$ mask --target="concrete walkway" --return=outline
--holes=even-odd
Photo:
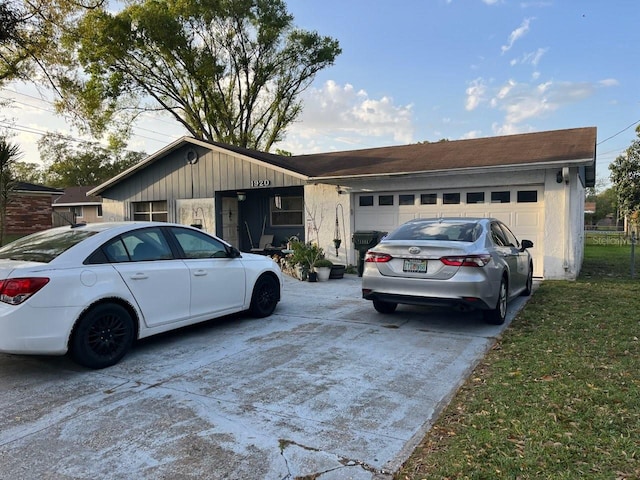
[[[316,478],[323,480],[389,478],[416,446],[439,413],[506,326],[487,326],[478,313],[462,314],[445,310],[400,306],[394,315],[377,314],[371,303],[360,298],[360,278],[348,274],[342,279],[312,284],[286,278],[283,300],[272,317],[257,320],[243,315],[218,320],[140,342],[119,365],[100,371],[84,370],[63,357],[24,357],[0,354],[0,479],[279,479]],[[526,300],[520,298],[510,306],[509,321]]]

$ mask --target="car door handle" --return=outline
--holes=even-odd
[[[205,276],[207,275],[207,271],[203,269],[198,269],[193,272],[194,276]]]
[[[129,277],[133,280],[140,280],[147,279],[148,277],[148,275],[143,273],[137,273]]]

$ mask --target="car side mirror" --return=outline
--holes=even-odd
[[[241,252],[236,248],[232,246],[228,246],[230,247],[227,247],[227,256],[230,258],[240,258],[241,256]]]
[[[523,251],[530,248],[533,248],[534,245],[532,241],[528,240],[522,240],[521,243],[521,251]]]

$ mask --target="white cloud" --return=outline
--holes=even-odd
[[[472,130],[467,132],[462,135],[461,139],[469,139],[480,138],[482,135],[482,131],[478,130]]]
[[[527,65],[532,65],[535,67],[537,67],[541,59],[544,55],[549,49],[547,48],[539,48],[533,52],[524,53],[519,59],[515,59],[511,60],[510,65],[513,66],[518,64]]]
[[[524,36],[529,30],[531,21],[535,18],[526,18],[518,28],[511,32],[508,41],[507,45],[503,45],[501,48],[502,54],[506,53],[507,51],[511,49],[515,42]]]
[[[503,125],[494,124],[493,129],[496,134],[520,133],[531,128],[523,125],[527,121],[538,118],[542,118],[558,110],[564,106],[581,101],[593,95],[596,85],[584,82],[579,83],[571,82],[546,82],[534,84],[518,83],[511,79],[496,90],[489,103],[491,107],[505,113]]]
[[[531,132],[533,129],[527,126],[518,126],[511,124],[503,124],[501,125],[497,123],[492,123],[492,130],[494,134],[499,136],[508,135]]]
[[[491,101],[491,106],[494,108],[500,104],[498,103],[508,97],[512,89],[517,85],[515,81],[510,79],[506,84],[499,88],[498,92],[495,96]]]
[[[470,111],[475,110],[481,103],[484,99],[487,88],[482,78],[478,78],[470,82],[469,86],[466,90],[466,94],[467,96],[465,104],[465,110]]]
[[[371,98],[365,90],[357,90],[350,84],[340,85],[333,81],[327,81],[322,87],[309,89],[304,96],[303,111],[297,122],[289,128],[286,138],[277,147],[298,154],[357,148],[365,148],[388,144],[404,144],[413,142],[413,105],[398,106],[391,97]],[[371,137],[378,143],[374,146]]]
[[[608,87],[619,86],[619,82],[615,79],[611,78],[607,78],[609,79],[604,79],[598,82],[599,85],[604,87]]]

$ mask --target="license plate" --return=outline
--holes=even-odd
[[[404,259],[403,272],[418,273],[427,273],[427,260],[408,259]]]

